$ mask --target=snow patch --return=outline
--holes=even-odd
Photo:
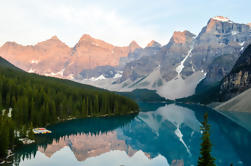
[[[240,43],[239,42],[240,46],[243,46],[245,43],[245,41]]]
[[[74,79],[74,75],[72,74],[71,74],[67,76],[67,79],[73,80]]]
[[[213,17],[213,19],[219,21],[223,22],[227,22],[232,23],[232,22],[229,18],[221,16],[215,16],[217,17]]]
[[[49,73],[45,73],[45,76],[49,76],[56,77],[54,76],[59,77],[63,77],[63,74],[65,69],[63,68],[62,70],[56,73],[53,72]]]
[[[195,72],[195,70],[192,64],[192,71]]]
[[[28,70],[28,73],[35,73],[35,69],[34,71],[32,68]]]
[[[94,81],[103,80],[107,78],[103,75],[100,75],[100,76],[96,78],[94,77],[90,78],[91,81]]]
[[[122,77],[122,74],[118,73],[116,73],[113,78],[116,78],[114,79]]]
[[[205,78],[205,73],[200,71],[198,71],[189,76],[184,80],[183,81],[182,77],[175,78],[167,82],[164,82],[163,86],[157,89],[157,93],[161,96],[166,98],[167,99],[172,99],[172,100],[176,99],[190,96],[194,94],[195,93],[195,89],[200,81]]]
[[[33,60],[32,59],[31,64],[38,64],[40,62],[37,60]]]
[[[234,35],[235,35],[239,33],[238,31],[233,31],[231,32],[233,36]]]
[[[184,67],[184,63],[189,56],[190,56],[192,49],[192,47],[188,52],[184,59],[180,62],[180,65],[176,67],[176,72],[178,73],[178,77],[180,77],[180,73],[181,73]]]
[[[99,47],[99,44],[92,42],[92,44],[98,47]]]

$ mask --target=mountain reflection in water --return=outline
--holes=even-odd
[[[251,165],[250,152],[251,144],[249,140],[251,140],[251,134],[245,129],[218,113],[206,107],[187,105],[178,105],[172,104],[163,106],[163,103],[157,104],[156,103],[146,109],[144,102],[139,105],[144,108],[144,112],[141,112],[137,115],[118,117],[92,118],[79,120],[73,120],[48,127],[48,129],[52,130],[53,134],[36,137],[36,144],[23,146],[15,153],[14,157],[16,165],[67,165],[106,165],[113,166],[123,165],[127,166],[132,165],[141,165],[162,166],[170,165],[174,166],[191,165],[196,165],[199,154],[200,144],[201,140],[200,123],[203,119],[203,115],[205,111],[209,111],[209,122],[211,126],[211,140],[213,144],[213,156],[216,156],[216,165],[230,165],[231,162],[235,165]]]

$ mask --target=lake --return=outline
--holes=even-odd
[[[36,136],[36,144],[26,145],[19,149],[14,155],[14,165],[33,166],[54,166],[58,165],[63,166],[134,166],[168,166],[197,165],[197,160],[199,155],[201,139],[200,125],[205,111],[209,112],[209,123],[211,126],[211,141],[213,145],[212,155],[216,158],[216,166],[227,166],[233,162],[234,166],[251,165],[251,133],[246,129],[219,113],[209,108],[195,105],[182,105],[158,103],[140,103],[141,112],[136,115],[117,117],[94,118],[73,120],[47,127],[53,134],[40,136]]]

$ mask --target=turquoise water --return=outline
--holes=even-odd
[[[153,104],[141,103],[140,107],[142,111],[137,115],[133,115],[121,117],[94,118],[78,120],[73,120],[48,127],[48,129],[52,130],[53,134],[36,137],[36,144],[28,145],[22,147],[14,155],[15,165],[34,166],[54,165],[67,166],[99,166],[103,165],[112,166],[168,166],[197,165],[201,140],[200,123],[203,119],[203,115],[205,111],[209,111],[209,122],[211,126],[211,140],[213,144],[213,150],[212,154],[216,159],[217,166],[226,166],[232,163],[236,166],[247,165],[251,166],[251,133],[247,130],[220,114],[206,107],[187,105],[181,105],[157,103]]]

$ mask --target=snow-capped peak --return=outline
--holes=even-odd
[[[212,18],[212,19],[223,22],[232,22],[229,18],[221,16],[216,16]]]

